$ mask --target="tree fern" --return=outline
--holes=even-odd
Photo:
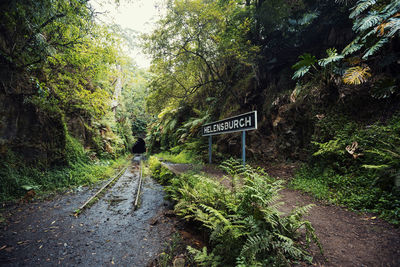
[[[354,4],[355,1],[356,3],[356,0],[335,0],[336,3],[343,4],[347,5]]]
[[[342,50],[342,55],[346,56],[354,53],[358,51],[365,46],[362,44],[358,43],[359,39],[356,39],[348,45]]]
[[[353,26],[353,30],[357,32],[361,32],[376,26],[381,22],[383,21],[383,19],[381,15],[378,12],[374,11],[372,12],[363,18],[356,21]]]
[[[387,36],[392,37],[393,37],[397,34],[396,33],[400,35],[400,14],[397,14],[396,17],[391,18],[384,26],[385,31],[387,28],[388,30]]]
[[[387,17],[386,18],[394,16],[395,18],[397,13],[398,15],[400,8],[400,2],[396,0],[392,0],[389,4],[384,7],[386,8],[383,8],[382,13],[383,14]]]
[[[376,44],[372,46],[367,50],[363,56],[364,61],[365,60],[369,58],[368,57],[374,54],[385,44],[390,40],[387,38],[382,38],[384,39],[380,39]]]
[[[354,18],[358,16],[370,7],[375,4],[376,4],[376,0],[362,0],[357,2],[356,6],[351,9],[352,11],[350,15],[349,16],[350,18]]]
[[[295,21],[299,25],[305,26],[303,25],[309,25],[314,19],[318,18],[319,14],[318,10],[313,12],[303,14],[303,17]]]

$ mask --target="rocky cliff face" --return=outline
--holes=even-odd
[[[61,114],[45,112],[40,110],[26,99],[35,93],[33,87],[6,87],[3,83],[3,88],[0,88],[0,157],[4,159],[10,152],[19,156],[28,163],[35,164],[40,163],[46,165],[51,165],[58,162],[64,158],[65,144],[65,129]]]

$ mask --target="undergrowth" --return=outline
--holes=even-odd
[[[219,182],[205,176],[193,173],[176,176],[162,166],[155,157],[150,157],[149,164],[154,177],[166,186],[167,195],[176,202],[175,209],[176,213],[185,219],[198,222],[202,225],[202,229],[208,233],[210,246],[199,250],[187,247],[199,266],[286,266],[295,261],[306,261],[311,262],[312,258],[306,250],[307,247],[299,244],[300,233],[299,229],[304,229],[305,240],[307,245],[312,241],[319,244],[313,228],[309,222],[302,219],[303,214],[310,209],[311,205],[296,208],[287,215],[281,214],[277,209],[279,196],[278,192],[282,187],[281,182],[270,177],[261,169],[254,169],[249,166],[243,167],[239,162],[232,160],[225,161],[222,166],[237,182],[232,190],[222,186]]]
[[[35,166],[27,165],[12,153],[8,153],[6,158],[0,162],[0,195],[1,202],[14,200],[23,197],[28,190],[33,190],[38,194],[43,194],[62,189],[83,185],[90,185],[100,180],[108,178],[114,174],[116,168],[126,164],[126,157],[121,157],[115,160],[90,160],[86,152],[78,141],[71,137],[67,138],[66,154],[67,164],[60,166],[55,166],[49,169],[44,168],[39,165]]]
[[[331,116],[320,121],[317,126],[317,130],[314,140],[313,156],[306,166],[300,169],[290,183],[293,188],[309,192],[317,198],[327,200],[333,203],[346,206],[354,210],[379,213],[380,217],[394,224],[400,224],[400,116],[395,116],[385,124],[377,123],[366,125],[349,120],[343,117]]]
[[[154,155],[157,157],[169,162],[174,163],[181,163],[185,164],[194,163],[199,163],[200,159],[193,153],[187,150],[175,151],[177,150],[172,149],[171,152],[162,152]]]

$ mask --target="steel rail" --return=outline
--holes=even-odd
[[[142,174],[142,160],[140,160],[139,165],[139,170],[140,168],[139,175],[138,187],[135,200],[133,207],[134,212],[137,209],[139,202],[140,195],[141,191],[142,179],[143,175]]]
[[[74,212],[74,216],[76,216],[77,217],[81,212],[87,208],[88,208],[89,203],[90,203],[98,196],[108,187],[119,178],[121,177],[124,172],[125,174],[125,172],[128,167],[129,166],[126,166],[114,177],[109,181],[102,187],[91,197],[83,204],[76,210]]]

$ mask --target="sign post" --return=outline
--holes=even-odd
[[[209,152],[208,150],[209,154],[209,164],[213,163],[212,162],[212,137],[210,134],[209,139]]]
[[[245,140],[246,132],[244,131],[242,131],[242,158],[243,166],[245,166],[246,153],[245,152]]]
[[[253,111],[251,112],[232,117],[228,118],[218,121],[209,123],[202,126],[202,136],[209,136],[209,163],[213,162],[212,161],[212,135],[215,135],[227,133],[237,132],[242,131],[242,161],[245,166],[245,143],[246,131],[251,130],[257,129],[257,111]]]

